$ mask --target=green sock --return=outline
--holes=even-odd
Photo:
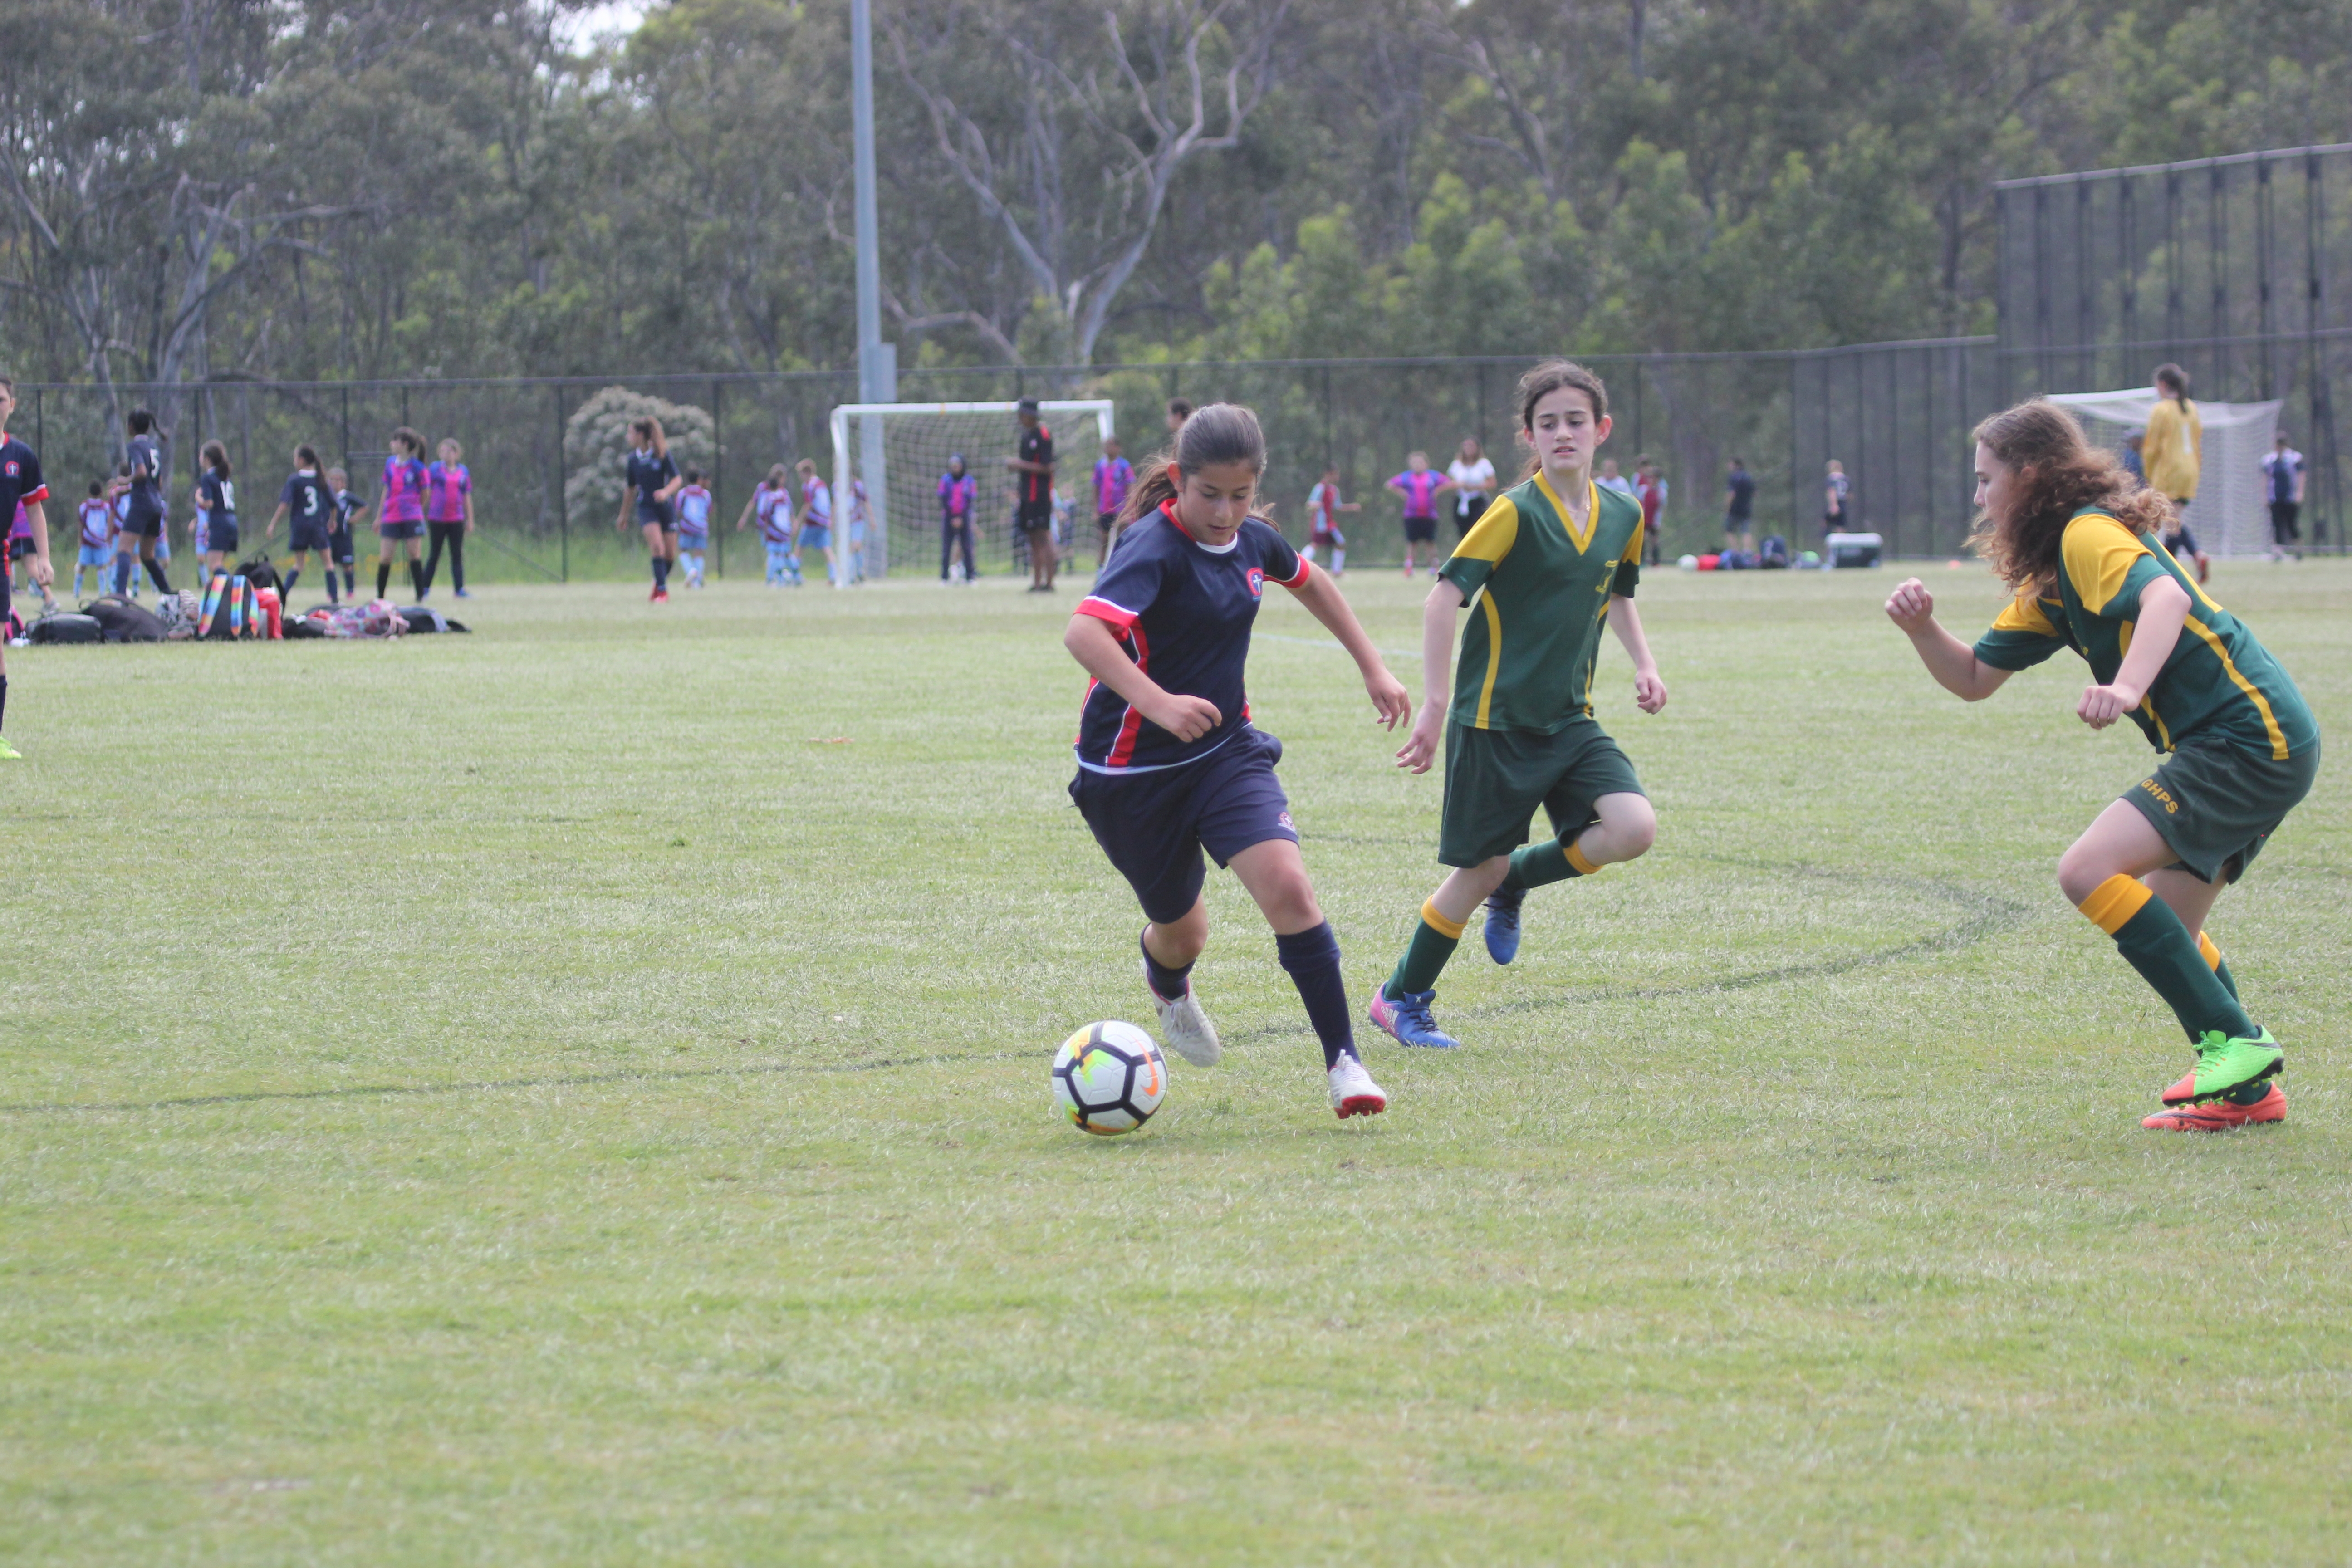
[[[2232,974],[2216,946],[2206,933],[2200,931],[2196,938],[2200,953],[2216,976],[2233,998],[2240,998],[2239,989]]]
[[[2170,908],[2137,879],[2118,875],[2101,884],[2080,906],[2084,913],[2112,936],[2120,952],[2174,1011],[2193,1043],[2210,1031],[2231,1037],[2250,1037],[2257,1030]]]
[[[1383,994],[1391,1001],[1400,1000],[1405,994],[1431,991],[1458,945],[1465,926],[1448,920],[1430,902],[1424,902],[1422,918],[1392,976],[1383,987]]]
[[[1526,846],[1511,853],[1509,869],[1501,886],[1505,890],[1522,891],[1570,878],[1594,874],[1600,868],[1589,861],[1576,847],[1577,833]]]

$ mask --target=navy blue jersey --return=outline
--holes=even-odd
[[[1076,747],[1080,766],[1097,773],[1143,772],[1189,763],[1219,748],[1248,725],[1244,678],[1252,626],[1268,582],[1294,589],[1304,584],[1310,570],[1272,525],[1253,517],[1222,549],[1203,544],[1186,532],[1167,504],[1129,527],[1078,611],[1108,623],[1133,660],[1168,692],[1206,698],[1221,714],[1219,726],[1188,743],[1147,721],[1106,685],[1088,683]]]
[[[208,512],[213,521],[233,522],[236,521],[234,484],[228,476],[214,469],[206,469],[200,474],[195,484],[196,504]]]
[[[0,518],[14,519],[19,507],[47,500],[49,493],[43,478],[39,458],[26,443],[15,437],[0,437]]]
[[[281,492],[281,502],[288,510],[294,525],[299,528],[315,524],[324,526],[329,515],[330,501],[324,482],[313,472],[300,471],[289,476]]]
[[[1041,423],[1034,428],[1024,427],[1019,441],[1017,455],[1022,461],[1051,466],[1055,462],[1054,441],[1049,430]],[[1043,506],[1050,501],[1053,487],[1053,475],[1020,469],[1016,474],[1020,504],[1025,507]]]
[[[353,518],[357,511],[366,504],[362,498],[348,488],[333,493],[331,500],[334,510],[333,531],[348,532],[352,530]]]
[[[159,444],[152,435],[132,436],[128,442],[127,457],[132,470],[132,489],[135,493],[146,499],[160,499],[160,482],[162,468]]]
[[[666,504],[658,499],[658,491],[671,479],[677,477],[679,469],[667,452],[657,456],[650,452],[633,451],[628,458],[626,482],[638,495],[638,506],[641,510],[655,510]]]

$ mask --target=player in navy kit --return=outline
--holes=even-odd
[[[1331,1101],[1340,1118],[1381,1112],[1387,1100],[1356,1054],[1336,940],[1308,881],[1285,795],[1275,775],[1281,742],[1253,727],[1243,685],[1251,629],[1267,583],[1287,587],[1354,657],[1377,711],[1391,729],[1409,717],[1410,702],[1328,574],[1301,560],[1271,524],[1250,510],[1265,465],[1265,441],[1254,413],[1237,405],[1212,405],[1191,414],[1171,450],[1145,463],[1123,510],[1121,542],[1066,630],[1065,646],[1093,678],[1084,701],[1072,797],[1107,855],[1132,887],[1150,921],[1140,936],[1144,973],[1170,1047],[1198,1066],[1218,1060],[1221,1043],[1195,998],[1189,974],[1208,937],[1202,849],[1235,872],[1275,931],[1279,961],[1296,984],[1323,1047]]]
[[[48,495],[37,455],[22,439],[5,435],[5,426],[16,405],[13,379],[0,376],[0,516],[14,517],[20,506],[30,526],[33,542],[31,582],[47,595],[53,578],[47,519],[43,504]],[[4,652],[0,652],[0,723],[4,723],[7,684]],[[9,589],[6,573],[0,572],[0,621],[7,618]],[[21,756],[0,734],[0,761],[19,760]]]
[[[685,482],[674,459],[667,452],[665,434],[658,420],[648,416],[633,421],[629,430],[637,444],[627,458],[625,486],[615,531],[625,531],[633,505],[650,554],[653,583],[650,602],[665,605],[668,600],[667,582],[678,552],[677,514],[671,501]]]
[[[294,452],[296,470],[286,481],[278,505],[265,527],[264,542],[266,549],[280,519],[291,518],[289,549],[293,558],[292,569],[281,580],[280,594],[288,602],[311,552],[318,552],[328,581],[331,600],[335,597],[334,563],[330,552],[330,527],[335,506],[326,480],[321,477],[320,458],[311,447],[302,444]]]
[[[127,416],[127,457],[131,470],[130,503],[117,543],[114,586],[117,595],[128,591],[136,565],[134,555],[142,563],[160,595],[173,592],[162,564],[158,545],[165,531],[165,508],[163,486],[163,460],[153,415],[144,407],[132,409]]]

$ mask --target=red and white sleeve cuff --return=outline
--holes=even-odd
[[[1099,595],[1087,595],[1076,607],[1076,613],[1096,617],[1123,631],[1132,626],[1139,616],[1139,612],[1130,610]]]

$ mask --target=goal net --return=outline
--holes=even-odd
[[[2270,451],[2283,403],[2276,401],[2235,404],[2198,401],[2193,404],[2201,424],[2199,494],[2185,510],[2184,520],[2203,551],[2213,556],[2258,555],[2267,552],[2272,542],[2261,459]],[[2122,451],[2126,432],[2144,428],[2158,401],[2150,389],[2143,388],[2126,392],[2053,395],[2050,400],[2070,408],[2082,420],[2094,442]]]
[[[945,569],[940,486],[957,455],[975,482],[973,504],[976,566],[982,575],[1027,569],[1026,541],[1014,528],[1017,473],[1004,466],[1021,439],[1016,403],[839,405],[830,415],[836,520],[852,519],[859,482],[865,486],[866,519],[861,562],[865,574],[940,573]],[[1066,554],[1091,545],[1093,524],[1092,467],[1102,441],[1115,433],[1115,407],[1110,400],[1039,400],[1040,418],[1054,438],[1059,545]],[[836,531],[836,546],[851,542]]]

